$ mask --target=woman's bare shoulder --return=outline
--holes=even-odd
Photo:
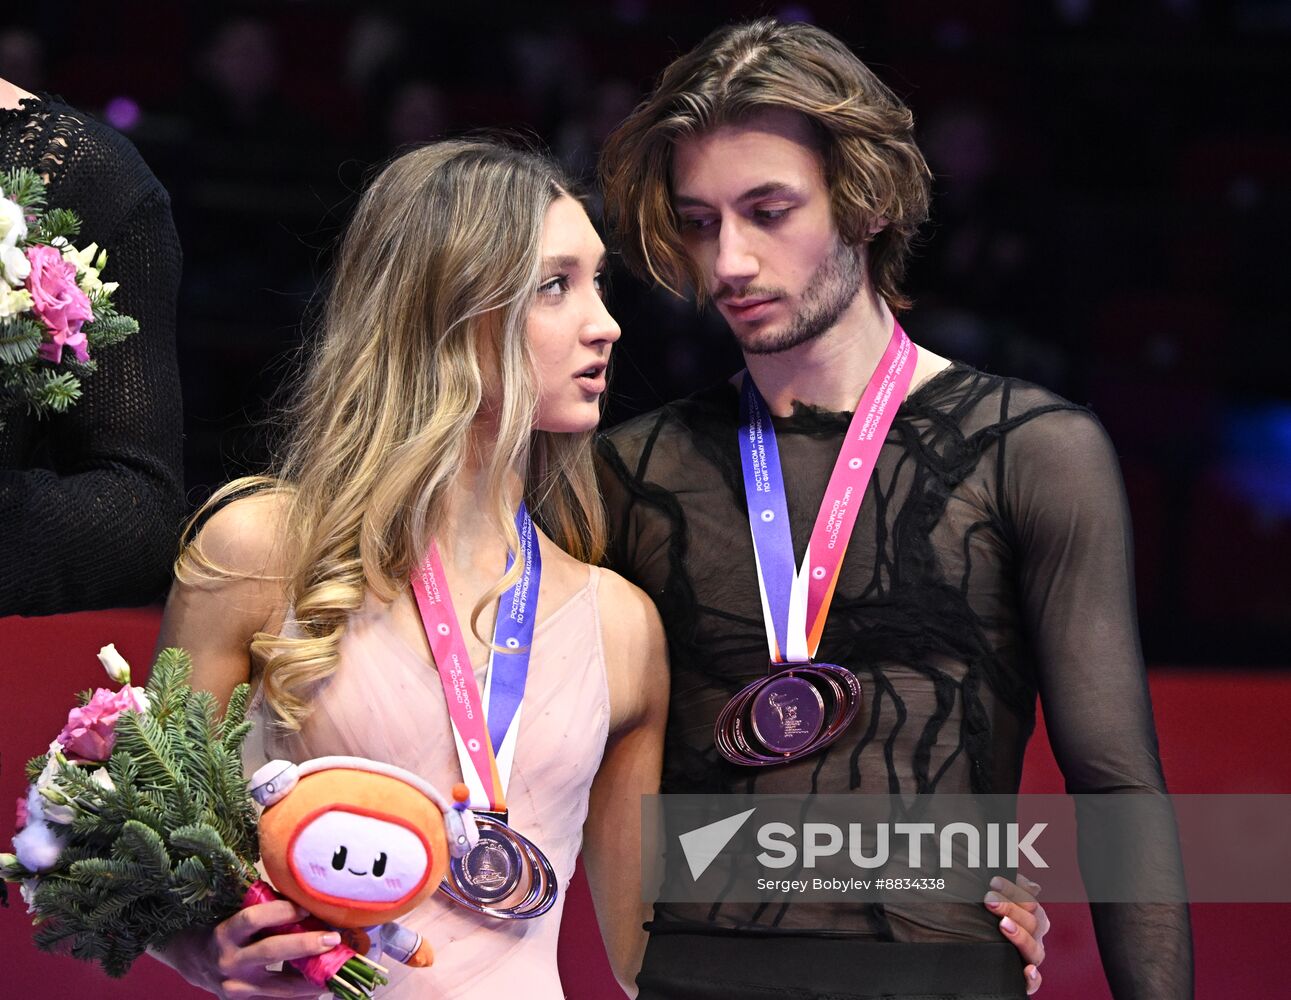
[[[158,647],[179,646],[190,652],[194,664],[191,682],[196,688],[213,691],[223,704],[237,684],[253,679],[251,643],[260,632],[280,633],[286,605],[284,538],[287,498],[265,492],[240,497],[217,507],[201,524],[181,556],[160,629]]]
[[[220,506],[202,521],[181,560],[181,573],[185,563],[204,574],[221,580],[231,577],[269,579],[283,577],[286,567],[286,523],[291,497],[286,492],[278,490],[263,490],[231,500]]]
[[[616,630],[623,630],[624,637],[637,641],[647,640],[656,632],[662,637],[662,625],[654,603],[646,593],[619,574],[602,566],[598,571],[600,575],[598,590],[602,617],[607,617],[616,624]]]
[[[615,635],[636,641],[649,639],[651,628],[658,624],[658,616],[653,603],[645,593],[618,574],[604,567],[595,570],[599,575],[597,587],[597,601],[601,617],[615,623]],[[543,566],[543,588],[552,594],[554,605],[562,604],[571,596],[587,586],[594,567],[571,556],[544,535],[542,552]]]

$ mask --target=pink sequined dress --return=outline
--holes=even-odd
[[[598,570],[592,567],[588,583],[537,624],[507,800],[511,824],[544,851],[559,878],[560,896],[551,911],[535,919],[507,921],[475,915],[438,892],[400,922],[421,932],[435,952],[433,967],[412,970],[391,962],[392,982],[377,994],[386,1000],[517,997],[527,1000],[557,1000],[564,997],[557,970],[557,939],[565,898],[580,847],[591,782],[600,763],[608,734],[609,704],[598,603]],[[371,599],[352,621],[342,641],[339,668],[313,697],[313,712],[299,733],[289,735],[276,728],[258,692],[250,710],[257,727],[246,745],[248,775],[267,759],[301,760],[330,755],[355,755],[388,762],[422,775],[447,795],[461,774],[440,679],[424,648],[413,648],[393,625],[390,608]],[[478,664],[474,673],[482,691],[487,664]]]

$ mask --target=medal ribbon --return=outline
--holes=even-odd
[[[776,663],[809,661],[815,656],[860,505],[897,410],[904,399],[916,367],[917,349],[895,321],[891,338],[857,405],[825,492],[801,566],[795,567],[783,478],[770,411],[747,372],[742,383],[739,438],[750,527],[771,660]]]
[[[520,580],[500,597],[492,645],[508,652],[491,651],[483,698],[474,676],[460,623],[453,608],[437,544],[432,540],[422,564],[412,574],[412,586],[446,699],[463,776],[471,794],[470,808],[500,812],[506,811],[505,794],[512,766],[531,651],[541,575],[541,561],[535,528],[523,502],[515,516],[523,564]],[[515,556],[508,553],[507,570],[513,565]]]

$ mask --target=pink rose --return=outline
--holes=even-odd
[[[56,363],[60,361],[64,346],[71,349],[79,362],[87,362],[86,338],[81,329],[83,324],[93,320],[89,299],[78,286],[76,265],[64,260],[57,248],[46,246],[30,246],[26,252],[31,269],[25,284],[32,298],[32,310],[47,328],[49,339],[39,347],[41,358]]]
[[[87,761],[106,761],[111,754],[115,741],[115,728],[120,713],[129,710],[144,712],[148,709],[146,697],[143,688],[126,686],[115,692],[100,688],[96,690],[88,705],[70,710],[66,724],[56,740],[62,744],[64,753],[69,759]]]
[[[25,828],[28,822],[28,814],[27,799],[25,795],[17,799],[15,832],[19,832]]]

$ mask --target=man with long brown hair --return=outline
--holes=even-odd
[[[913,139],[912,113],[838,39],[810,25],[761,20],[720,30],[666,68],[657,86],[609,139],[602,161],[607,217],[636,271],[721,312],[743,352],[747,373],[612,430],[601,442],[602,484],[610,510],[612,564],[654,597],[668,633],[673,681],[662,790],[672,793],[1016,793],[1039,693],[1058,760],[1071,792],[1162,792],[1164,786],[1133,608],[1128,516],[1115,455],[1093,415],[1036,386],[979,372],[912,346],[893,316],[911,305],[899,288],[911,240],[928,213],[930,173]],[[996,898],[985,909],[955,904],[659,904],[640,982],[642,998],[946,996],[1021,996],[1018,958],[1045,929],[1000,915],[1008,900]],[[900,386],[876,445],[845,561],[802,569],[786,587],[824,588],[807,646],[769,621],[779,602],[759,527],[788,514],[781,546],[795,571],[826,493],[866,464],[840,458],[853,410],[864,413],[884,371]],[[1105,969],[1116,997],[1191,997],[1191,941],[1185,905],[1094,904],[1093,915]],[[789,681],[809,700],[825,688],[853,706],[855,720],[800,750],[787,729],[773,737],[724,734],[732,705],[746,706],[756,730],[756,693],[768,688],[766,649],[774,662],[845,664],[856,690],[808,671]],[[767,434],[783,472],[780,499],[754,510],[765,472],[743,470],[740,442]],[[780,753],[780,766],[750,767]]]

